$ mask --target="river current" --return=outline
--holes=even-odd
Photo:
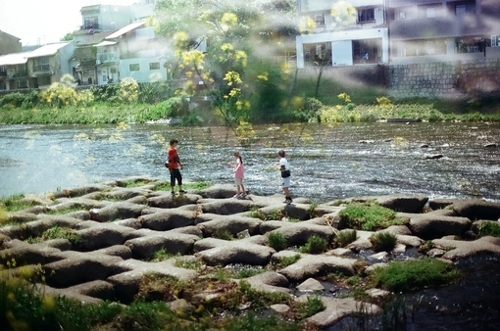
[[[232,170],[226,163],[234,162],[233,151],[239,151],[242,155],[245,167],[245,186],[253,193],[264,195],[281,193],[279,173],[274,166],[278,159],[277,150],[284,149],[292,169],[292,195],[310,198],[319,203],[336,199],[360,196],[394,194],[422,194],[432,198],[453,198],[476,197],[500,202],[500,147],[484,147],[489,143],[500,145],[500,123],[344,123],[335,125],[316,124],[298,125],[268,125],[256,126],[251,139],[243,148],[230,130],[224,127],[179,127],[160,124],[142,124],[93,126],[71,125],[18,125],[0,126],[0,198],[15,194],[41,193],[134,176],[144,176],[168,179],[168,173],[163,165],[169,140],[175,138],[179,140],[178,152],[185,166],[183,176],[186,181],[206,180],[212,183],[233,183]],[[441,155],[440,159],[428,159],[432,155]]]

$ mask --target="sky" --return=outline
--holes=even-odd
[[[44,44],[58,41],[68,33],[78,29],[82,24],[80,9],[84,6],[98,4],[104,4],[127,5],[138,1],[126,0],[18,0],[0,0],[0,30],[20,38],[23,46],[30,45]]]

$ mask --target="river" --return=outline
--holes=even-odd
[[[263,195],[281,193],[279,174],[273,167],[278,160],[277,150],[285,148],[292,171],[292,195],[310,198],[319,203],[339,198],[371,195],[398,194],[421,194],[434,198],[452,198],[475,197],[496,201],[500,199],[500,147],[484,147],[488,143],[500,143],[500,123],[345,123],[334,125],[317,124],[297,125],[264,125],[254,127],[255,137],[248,146],[242,148],[229,129],[222,127],[181,127],[158,124],[106,125],[93,126],[71,125],[16,125],[0,126],[0,198],[16,194],[40,193],[133,176],[148,176],[168,179],[168,174],[163,165],[168,142],[172,137],[179,140],[179,154],[185,166],[182,177],[189,181],[205,180],[214,183],[233,183],[232,170],[226,163],[234,162],[233,151],[240,151],[245,165],[245,185],[251,192]],[[443,155],[438,159],[426,159],[431,154]]]

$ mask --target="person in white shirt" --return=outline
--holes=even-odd
[[[289,191],[291,174],[290,171],[290,167],[288,162],[285,156],[286,154],[284,150],[281,150],[277,153],[280,157],[278,164],[277,164],[281,173],[282,184],[282,188],[285,195],[285,199],[284,203],[288,205],[293,202]]]

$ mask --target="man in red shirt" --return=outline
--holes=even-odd
[[[178,155],[176,147],[179,141],[173,138],[170,142],[170,146],[168,149],[168,166],[170,173],[171,193],[175,195],[174,189],[176,179],[179,187],[179,193],[188,193],[182,189],[182,176],[180,170],[182,170],[183,166]]]

